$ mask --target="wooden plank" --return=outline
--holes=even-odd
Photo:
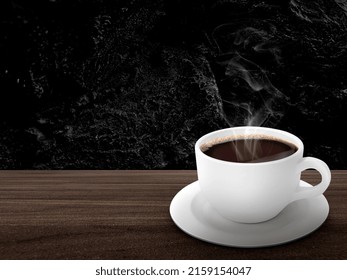
[[[211,244],[197,240],[187,235],[177,228],[170,218],[169,211],[170,202],[177,192],[191,182],[196,181],[196,171],[169,170],[165,171],[124,170],[96,171],[14,171],[0,171],[0,259],[347,259],[347,206],[346,202],[347,190],[347,171],[341,170],[333,171],[332,182],[325,195],[330,203],[330,213],[327,220],[318,231],[297,241],[284,245],[259,249],[245,249],[229,248]],[[318,173],[306,170],[301,179],[314,183],[319,181]]]
[[[98,183],[109,184],[140,184],[138,183],[144,184],[148,183],[153,184],[162,184],[183,183],[183,184],[195,181],[197,178],[196,171],[184,170],[153,170],[149,171],[143,170],[80,170],[76,171],[72,170],[45,170],[41,171],[17,170],[7,170],[5,171],[0,171],[0,178],[1,182],[10,184],[25,182],[27,185],[40,183],[55,184],[74,183],[76,182],[86,184],[92,184],[94,185]]]

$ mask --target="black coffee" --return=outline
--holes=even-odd
[[[281,159],[287,157],[291,155],[297,151],[297,147],[291,143],[287,143],[276,140],[263,138],[265,139],[238,139],[220,143],[214,144],[210,147],[204,149],[203,152],[207,155],[214,158],[221,160],[232,162],[253,163],[260,162],[264,162],[276,160]]]

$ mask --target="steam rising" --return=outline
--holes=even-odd
[[[217,63],[224,73],[222,74],[219,82],[219,86],[224,106],[226,119],[231,126],[245,125],[258,126],[274,126],[279,122],[283,115],[284,108],[288,101],[288,98],[272,84],[269,77],[272,73],[264,67],[280,65],[280,49],[275,45],[274,35],[270,33],[275,31],[274,27],[270,27],[270,31],[249,27],[236,28],[237,23],[231,23],[219,26],[214,31],[212,36],[219,52]],[[262,63],[267,66],[261,66]]]
[[[240,27],[243,23],[236,22],[218,26],[212,34],[212,38],[218,50],[219,54],[217,61],[221,74],[218,84],[223,102],[226,119],[230,126],[238,126],[242,125],[251,126],[274,126],[280,121],[283,116],[284,109],[288,102],[287,96],[274,86],[269,77],[274,76],[275,71],[272,69],[278,69],[281,64],[281,53],[274,36],[276,29],[273,25],[266,29],[262,28],[256,28],[252,26],[244,26]],[[261,148],[259,144],[259,137],[247,136],[242,136],[250,140],[238,147],[240,141],[232,141],[234,146],[238,160],[242,162],[248,158],[257,159],[258,157],[257,151],[261,153]]]

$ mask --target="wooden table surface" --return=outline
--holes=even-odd
[[[197,179],[196,171],[0,171],[0,259],[347,259],[347,171],[332,171],[332,182],[325,195],[330,205],[329,217],[319,229],[310,235],[288,244],[268,248],[248,249],[225,247],[207,243],[189,236],[176,227],[169,215],[169,204],[179,190]],[[306,171],[301,178],[311,183],[319,181],[319,175],[313,171]]]

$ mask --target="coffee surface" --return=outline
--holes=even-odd
[[[252,163],[263,162],[271,161],[281,159],[287,157],[291,155],[297,151],[297,147],[295,145],[271,139],[237,139],[229,141],[215,144],[203,151],[207,155],[214,158],[221,160],[232,162]]]

